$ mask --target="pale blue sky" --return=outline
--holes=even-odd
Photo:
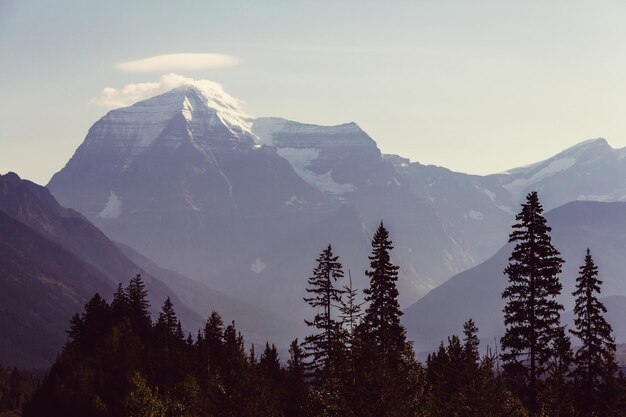
[[[116,69],[117,63],[170,53],[221,53],[235,56],[241,63],[228,68],[176,72],[184,76],[217,81],[231,94],[245,102],[244,109],[253,116],[279,116],[310,123],[331,124],[354,121],[364,128],[386,153],[399,153],[414,160],[472,173],[491,173],[542,159],[581,140],[603,136],[616,148],[626,144],[626,3],[615,1],[391,1],[246,1],[56,1],[0,0],[0,173],[10,169],[43,184],[66,163],[93,123],[107,111],[89,102],[105,87],[119,88],[128,83],[157,81],[161,73],[128,73]]]

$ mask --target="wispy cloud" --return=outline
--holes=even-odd
[[[92,98],[90,102],[99,106],[111,109],[129,106],[139,101],[161,94],[178,87],[185,85],[193,85],[203,89],[212,91],[216,94],[226,103],[234,108],[239,105],[239,101],[229,96],[223,89],[222,84],[207,80],[197,80],[173,73],[161,76],[158,82],[149,82],[128,84],[120,88],[105,87],[99,96]]]
[[[116,67],[122,71],[131,72],[160,72],[190,70],[196,70],[228,67],[236,65],[240,60],[230,55],[215,53],[177,53],[171,54],[159,55],[138,60],[119,63]]]

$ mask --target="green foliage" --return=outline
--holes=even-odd
[[[166,413],[166,407],[163,401],[159,396],[158,389],[154,389],[149,386],[145,378],[138,372],[134,372],[130,377],[130,391],[124,402],[124,413],[129,417],[165,417]]]

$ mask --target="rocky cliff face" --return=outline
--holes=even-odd
[[[306,307],[302,301],[307,278],[320,251],[331,241],[362,289],[371,235],[381,220],[390,228],[396,245],[395,259],[402,267],[401,285],[403,301],[408,302],[420,296],[449,276],[472,265],[463,242],[446,220],[437,215],[427,201],[413,194],[392,163],[384,159],[374,141],[354,123],[335,126],[318,126],[272,118],[250,118],[237,108],[236,100],[217,92],[187,85],[129,107],[111,111],[94,125],[66,167],[54,176],[48,186],[61,202],[82,212],[112,238],[132,246],[164,266],[209,284],[215,288],[283,314],[303,315]]]

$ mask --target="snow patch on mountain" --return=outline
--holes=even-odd
[[[606,194],[602,195],[598,194],[586,194],[582,195],[578,195],[577,200],[586,201],[596,201],[603,202],[610,201],[614,200],[614,196],[611,194]]]
[[[530,186],[536,183],[572,167],[576,163],[577,159],[573,157],[566,157],[554,160],[533,174],[528,178],[519,178],[507,184],[504,184],[503,187],[513,193],[518,193]]]
[[[470,210],[469,212],[465,214],[465,219],[467,220],[468,218],[474,220],[482,220],[484,219],[484,215],[482,212],[474,210]]]
[[[309,165],[319,156],[319,150],[311,148],[296,148],[286,147],[277,149],[278,154],[289,162],[295,171],[305,182],[321,191],[333,194],[341,194],[349,192],[353,192],[357,189],[353,184],[347,183],[342,184],[336,183],[332,177],[332,169],[323,174],[318,174],[308,169]]]
[[[122,202],[118,196],[111,190],[109,198],[106,203],[104,208],[102,210],[96,217],[106,219],[113,219],[117,218],[121,215],[122,211]]]
[[[260,257],[257,257],[255,261],[251,266],[251,271],[257,274],[260,274],[266,268],[266,264],[261,261]]]

